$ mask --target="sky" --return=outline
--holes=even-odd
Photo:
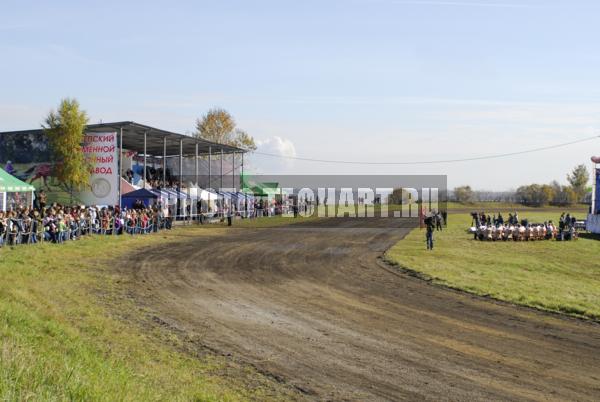
[[[364,162],[413,162],[477,157],[550,146],[600,135],[600,2],[593,0],[442,0],[164,1],[66,1],[38,2],[2,0],[0,19],[0,131],[38,128],[46,114],[65,97],[77,97],[92,123],[131,120],[177,132],[192,133],[196,119],[214,107],[224,108],[257,140],[259,152],[293,157]],[[484,190],[508,190],[529,183],[565,182],[567,172],[582,162],[591,168],[590,155],[600,155],[600,138],[562,148],[498,159],[418,165],[370,165],[311,162],[255,154],[246,159],[252,170],[259,173],[316,174],[447,174],[449,187],[467,184]]]

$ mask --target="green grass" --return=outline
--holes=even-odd
[[[141,401],[164,400],[201,400],[286,399],[273,390],[270,382],[250,368],[233,366],[223,358],[210,355],[190,356],[181,345],[181,341],[165,330],[141,325],[148,313],[139,309],[121,287],[119,278],[108,264],[133,249],[176,239],[178,235],[200,235],[207,232],[192,228],[181,228],[164,235],[104,237],[95,237],[61,245],[49,244],[0,249],[0,400],[137,400]]]
[[[518,203],[498,202],[477,202],[469,203],[447,202],[447,207],[448,211],[458,210],[461,211],[479,211],[477,212],[485,211],[491,215],[499,210],[507,215],[509,212],[520,211],[534,211],[542,209],[543,210],[555,210],[560,211],[567,210],[576,211],[579,213],[587,211],[589,206],[585,204],[579,204],[568,207],[547,205],[540,207],[526,206]]]
[[[600,319],[600,246],[600,238],[581,238],[576,241],[565,242],[549,241],[519,242],[488,242],[474,241],[472,235],[466,233],[466,229],[471,226],[471,217],[467,214],[452,214],[449,218],[449,224],[446,230],[434,234],[434,251],[426,251],[425,230],[416,229],[387,252],[385,259],[401,267],[415,271],[439,284],[498,299],[535,308],[598,320]],[[520,214],[520,218],[527,218],[531,221],[559,220],[559,212],[538,212],[528,211]],[[579,219],[585,216],[580,213],[574,213]],[[508,211],[501,211],[504,216],[508,216]]]

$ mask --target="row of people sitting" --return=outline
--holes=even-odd
[[[482,225],[478,227],[473,226],[468,231],[474,235],[474,240],[505,241],[511,240],[518,241],[549,240],[555,239],[558,240],[575,240],[577,237],[577,232],[572,225],[561,229],[549,221],[542,224],[531,224],[523,225],[519,224],[513,225],[509,224],[499,225]]]

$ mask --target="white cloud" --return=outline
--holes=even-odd
[[[279,137],[280,136],[275,136],[262,140],[258,140],[257,144],[259,152],[272,153],[288,157],[296,157],[296,152],[294,144],[291,140]]]
[[[297,156],[295,145],[291,140],[277,136],[273,136],[265,139],[258,139],[256,142],[258,151],[251,156],[251,166],[260,169],[255,173],[271,174],[288,172],[294,168],[294,159],[289,159]]]

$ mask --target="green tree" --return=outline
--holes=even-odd
[[[254,139],[245,131],[236,127],[236,123],[232,115],[224,109],[217,108],[213,108],[203,115],[201,119],[197,119],[195,135],[200,138],[219,143],[238,147],[252,151],[256,149],[256,145]]]
[[[559,184],[556,180],[550,183],[550,187],[552,188],[553,194],[551,201],[552,205],[564,206],[571,205],[576,202],[577,197],[572,187]]]
[[[520,203],[527,205],[539,207],[547,204],[552,201],[555,195],[555,188],[551,185],[546,185],[532,184],[519,187],[516,192],[516,195]]]
[[[539,186],[533,184],[531,185],[526,185],[518,187],[516,191],[516,195],[519,202],[525,205],[535,205],[536,194]]]
[[[461,203],[469,203],[473,201],[473,197],[474,195],[473,191],[469,185],[465,185],[465,186],[456,187],[454,190],[454,196],[457,201]]]
[[[554,189],[551,185],[545,184],[540,186],[540,205],[545,205],[551,203],[554,197]]]
[[[75,189],[83,188],[89,184],[90,168],[84,157],[81,147],[84,139],[84,131],[88,122],[88,118],[86,112],[80,109],[79,102],[75,99],[66,98],[61,101],[57,111],[51,110],[45,120],[45,125],[42,126],[49,140],[56,161],[60,162],[55,164],[54,175],[60,182],[64,183],[71,192]]]
[[[585,165],[582,164],[575,167],[571,173],[567,175],[567,179],[577,197],[577,201],[581,201],[586,193],[586,189],[590,176],[588,171]]]

